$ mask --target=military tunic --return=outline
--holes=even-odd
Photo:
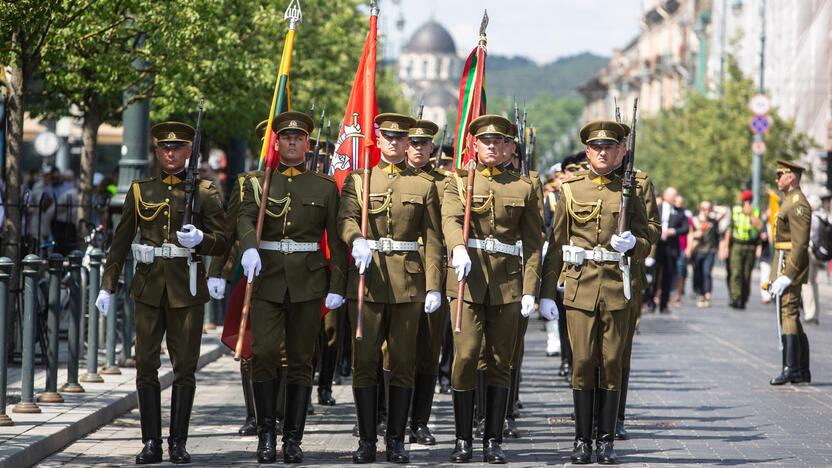
[[[576,175],[563,183],[561,196],[557,204],[553,229],[544,263],[541,296],[554,300],[558,282],[564,285],[564,305],[567,310],[567,323],[573,355],[573,389],[582,390],[596,388],[596,366],[600,364],[602,368],[601,387],[616,391],[620,386],[624,345],[631,319],[630,305],[624,295],[623,275],[618,262],[603,262],[586,259],[581,266],[564,262],[562,246],[574,245],[583,249],[592,250],[598,247],[614,252],[609,243],[616,231],[621,205],[621,176],[613,173],[607,177],[588,172]],[[637,197],[629,204],[630,230],[637,242],[628,254],[634,263],[643,260],[649,253],[651,236],[644,204]]]
[[[439,198],[433,177],[408,169],[404,163],[390,164],[383,160],[370,171],[370,204],[368,218],[368,241],[387,237],[396,241],[415,242],[421,240],[424,246],[424,261],[418,251],[393,251],[387,254],[373,249],[372,263],[365,272],[365,300],[363,314],[363,341],[353,340],[353,387],[365,387],[376,385],[380,350],[386,340],[389,351],[390,386],[413,388],[416,364],[417,330],[427,291],[440,291],[442,280],[441,240],[439,236]],[[353,172],[343,186],[339,216],[339,237],[350,247],[361,235],[361,211],[362,169]],[[348,271],[347,295],[349,312],[354,336],[356,326],[359,271],[352,263]]]
[[[129,295],[135,302],[137,387],[150,386],[159,388],[158,369],[161,364],[159,355],[162,337],[166,335],[167,345],[174,371],[174,385],[194,387],[196,366],[199,357],[204,311],[203,306],[209,299],[203,262],[198,262],[196,295],[191,295],[189,285],[189,267],[187,258],[168,258],[156,257],[152,263],[137,263]],[[101,289],[115,291],[124,261],[138,230],[140,244],[159,247],[166,243],[181,247],[175,233],[181,228],[185,208],[184,171],[178,174],[133,181],[126,196],[120,222],[116,228],[103,273]],[[210,181],[200,181],[194,199],[193,224],[204,232],[203,241],[193,249],[199,255],[220,255],[227,247],[223,209],[219,193]]]
[[[477,370],[483,339],[486,347],[485,360],[489,386],[510,387],[510,367],[514,351],[521,306],[520,302],[523,295],[537,296],[539,280],[542,217],[537,192],[529,179],[511,171],[478,165],[474,178],[470,232],[470,239],[485,240],[491,238],[512,246],[522,240],[522,257],[501,253],[489,253],[481,249],[468,248],[472,263],[463,298],[457,298],[458,283],[454,269],[449,266],[446,292],[451,299],[450,310],[455,311],[457,299],[463,300],[462,333],[454,335],[454,362],[452,370],[452,385],[455,390],[470,390],[475,388]],[[458,171],[447,186],[442,207],[443,231],[448,252],[458,245],[463,245],[463,228],[467,171]],[[452,326],[456,326],[452,312]]]
[[[336,228],[339,202],[337,187],[332,179],[321,174],[305,171],[303,167],[287,167],[281,165],[272,175],[260,246],[256,242],[256,225],[259,207],[264,197],[262,190],[264,176],[248,177],[239,217],[239,236],[240,250],[244,252],[250,248],[258,248],[262,262],[262,272],[254,279],[251,310],[251,328],[253,336],[253,382],[263,382],[275,379],[281,362],[281,344],[285,343],[286,356],[288,363],[288,383],[308,387],[312,385],[313,368],[312,361],[320,326],[320,312],[323,298],[330,292],[343,295],[345,287],[345,273],[346,253],[343,245],[338,239]],[[329,267],[323,250],[286,253],[262,248],[262,241],[290,240],[298,243],[320,243],[325,231],[331,255]]]
[[[783,255],[782,269],[778,272],[777,264],[772,268],[770,279],[771,283],[780,275],[785,275],[793,281],[781,296],[781,308],[780,312],[782,331],[783,335],[802,335],[803,331],[799,319],[802,306],[801,293],[802,285],[806,283],[808,277],[809,261],[809,255],[808,251],[811,220],[811,208],[805,196],[799,188],[794,188],[785,194],[776,219],[774,234],[775,262]]]

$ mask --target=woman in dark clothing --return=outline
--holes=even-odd
[[[712,270],[719,243],[718,224],[718,218],[713,214],[711,202],[703,201],[700,205],[700,211],[693,219],[693,228],[690,233],[691,238],[689,244],[693,266],[693,285],[697,298],[697,307],[709,307],[712,289]]]

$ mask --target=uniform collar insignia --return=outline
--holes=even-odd
[[[606,176],[595,174],[594,172],[590,172],[589,179],[593,184],[598,185],[606,185],[613,181],[613,179],[607,176],[611,176],[611,173]]]
[[[400,173],[405,170],[406,166],[405,160],[399,161],[401,162],[394,164],[383,160],[379,160],[378,167],[384,172],[390,174]]]
[[[165,174],[163,173],[164,177],[162,178],[162,182],[168,185],[175,185],[182,182],[184,180],[178,176],[182,174],[182,173],[176,174],[178,175]]]
[[[304,173],[306,169],[304,165],[300,164],[295,166],[288,166],[281,163],[278,169],[280,173],[288,177],[292,177],[297,176]]]
[[[500,167],[494,166],[483,166],[479,169],[482,175],[488,177],[493,177],[499,175],[504,171]]]

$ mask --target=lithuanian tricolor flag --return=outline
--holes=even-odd
[[[460,85],[454,163],[454,169],[461,169],[474,154],[473,139],[469,138],[468,127],[470,122],[486,112],[485,70],[486,54],[486,36],[482,27],[481,34],[478,44],[469,55],[465,63]]]

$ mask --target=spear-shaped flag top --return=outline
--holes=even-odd
[[[378,107],[375,89],[376,61],[377,47],[376,48],[378,10],[373,2],[371,10],[369,31],[364,46],[345,113],[335,145],[335,152],[332,157],[330,171],[340,189],[350,172],[357,168],[363,167],[362,159],[365,148],[370,147],[370,167],[375,166],[380,158],[380,151],[376,146],[375,127],[374,120],[378,112]]]
[[[486,29],[488,22],[487,12],[485,10],[480,27],[480,37],[478,43],[469,55],[465,63],[460,84],[458,114],[457,120],[455,156],[454,169],[461,169],[474,154],[473,139],[469,138],[468,129],[470,122],[486,112],[485,66],[486,58]]]
[[[302,20],[302,13],[299,0],[291,0],[284,14],[284,18],[290,25],[285,37],[272,100],[268,121],[268,138],[264,138],[259,161],[259,170],[263,170],[266,164],[273,167],[278,163],[274,148],[276,136],[272,130],[273,119],[281,113],[290,110],[289,83],[289,76],[297,26]]]

